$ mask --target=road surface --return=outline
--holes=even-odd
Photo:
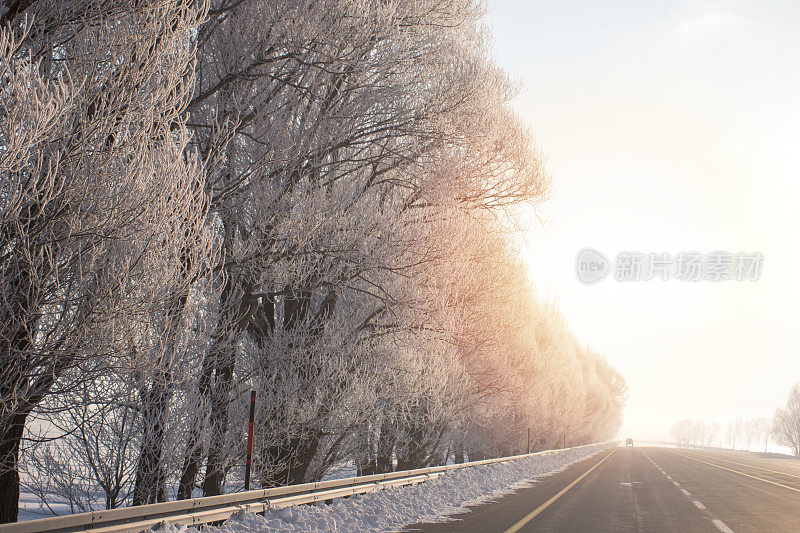
[[[563,471],[541,479],[532,486],[489,503],[471,508],[470,512],[455,517],[457,521],[441,524],[417,524],[405,529],[424,533],[457,532],[609,531],[744,532],[800,532],[800,460],[782,457],[770,457],[748,452],[676,449],[663,447],[616,447],[579,461]]]

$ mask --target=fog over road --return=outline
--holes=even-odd
[[[406,529],[426,533],[454,531],[463,532],[603,531],[758,532],[800,531],[800,461],[786,457],[771,457],[749,452],[677,449],[660,447],[617,447],[577,462],[563,471],[542,479],[533,486],[486,504],[481,505],[445,524],[417,524]]]

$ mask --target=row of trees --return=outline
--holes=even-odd
[[[48,505],[56,497],[77,511],[215,494],[240,489],[248,390],[258,391],[254,467],[256,484],[271,486],[318,479],[345,463],[366,474],[523,451],[530,426],[536,448],[609,439],[618,429],[626,387],[623,379],[602,357],[576,341],[553,305],[533,300],[530,283],[506,237],[516,226],[520,206],[542,200],[549,181],[528,133],[508,106],[516,85],[490,61],[480,6],[470,0],[379,1],[367,0],[9,0],[0,9],[0,437],[0,522],[16,520],[20,482]]]
[[[728,423],[725,435],[725,442],[728,447],[748,449],[767,449],[770,438],[779,445],[789,448],[794,456],[800,456],[800,381],[791,388],[784,407],[777,408],[771,421],[765,417],[745,420],[740,417]],[[720,425],[716,422],[696,422],[686,419],[675,423],[670,431],[670,437],[677,442],[692,445],[711,446],[713,442],[723,443]]]
[[[670,438],[681,444],[695,446],[718,447],[728,447],[732,449],[766,449],[771,433],[771,427],[770,420],[763,417],[744,420],[740,417],[727,423],[724,432],[721,425],[715,421],[702,421],[694,422],[690,419],[686,419],[676,422],[670,430]]]

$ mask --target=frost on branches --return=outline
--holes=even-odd
[[[0,307],[0,521],[16,520],[20,484],[53,511],[77,512],[241,490],[248,391],[257,390],[253,487],[314,481],[345,467],[365,474],[517,453],[525,449],[529,426],[537,449],[603,440],[617,432],[626,384],[601,356],[578,344],[553,306],[536,300],[509,238],[521,206],[543,200],[550,181],[528,133],[509,106],[516,85],[488,59],[489,37],[481,24],[479,4],[465,0],[390,2],[371,0],[56,0],[49,2],[8,1],[0,13],[0,272],[3,292]]]

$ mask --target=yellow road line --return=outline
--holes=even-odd
[[[710,457],[716,460],[747,467],[766,471],[779,474],[797,478],[800,478],[800,475],[792,474],[784,472],[769,469],[753,465],[742,463],[737,462],[724,459],[718,457],[710,456]],[[701,454],[702,457],[710,458],[706,454]]]
[[[761,481],[777,486],[781,487],[800,493],[800,489],[779,483],[772,481],[748,474],[719,465],[711,463],[698,459],[676,452],[671,452],[678,455],[679,455],[688,459],[703,463],[712,466],[735,473],[739,474],[743,476]]]
[[[548,507],[601,464],[616,451],[616,447],[612,451],[596,464],[552,497],[505,531],[505,533],[516,533],[529,522]]]

